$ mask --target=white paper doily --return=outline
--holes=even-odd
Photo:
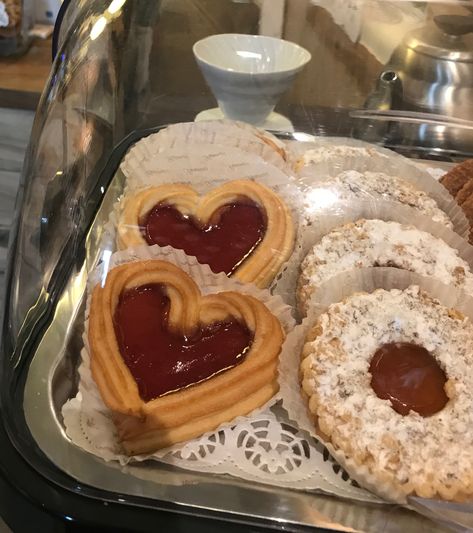
[[[332,458],[324,446],[289,420],[282,409],[276,406],[237,421],[234,425],[173,447],[165,453],[151,457],[136,457],[135,461],[155,460],[188,470],[216,474],[229,474],[246,480],[299,490],[319,491],[355,500],[382,503],[380,499],[355,485],[344,471]],[[74,443],[87,451],[108,461],[116,459],[117,447],[114,425],[95,388],[85,392],[88,396],[88,404],[85,410],[82,405],[84,391],[64,406],[63,413],[68,435]],[[81,367],[81,377],[88,382],[89,368]]]

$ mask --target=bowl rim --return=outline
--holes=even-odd
[[[312,58],[312,54],[306,49],[298,44],[291,41],[275,37],[269,36],[251,34],[231,33],[220,33],[207,36],[194,43],[192,49],[196,60],[216,69],[234,74],[247,75],[269,76],[277,74],[288,73],[301,70],[303,68],[309,63]],[[249,38],[257,40],[268,40],[282,42],[286,45],[298,49],[302,52],[303,60],[295,66],[291,68],[286,68],[275,70],[271,72],[266,72],[252,73],[241,70],[236,70],[232,68],[224,67],[206,59],[205,59],[198,53],[197,48],[206,41],[212,40],[217,37],[240,37]]]

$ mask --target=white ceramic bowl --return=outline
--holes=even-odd
[[[199,66],[222,111],[227,118],[245,121],[256,125],[261,124],[274,108],[280,97],[292,84],[296,75],[311,60],[311,54],[299,45],[280,39],[262,36],[238,34],[216,34],[203,39],[194,44],[193,51]]]

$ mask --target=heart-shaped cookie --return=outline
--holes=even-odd
[[[127,195],[124,201],[117,229],[117,246],[121,249],[140,244],[170,245],[196,257],[202,264],[208,264],[214,272],[225,272],[244,282],[251,282],[260,287],[267,287],[293,251],[295,231],[290,212],[284,203],[274,192],[258,183],[248,180],[237,180],[226,183],[201,197],[191,186],[183,184],[164,184],[160,186],[147,188]]]
[[[235,292],[225,292],[203,296],[192,279],[179,268],[165,261],[149,260],[123,264],[109,272],[105,285],[94,288],[90,308],[88,333],[92,374],[105,403],[113,411],[119,435],[125,450],[130,454],[145,453],[196,437],[238,416],[244,415],[268,401],[278,391],[277,376],[278,357],[284,337],[280,323],[258,299]]]

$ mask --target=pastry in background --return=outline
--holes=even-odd
[[[473,159],[470,159],[456,165],[440,179],[440,181],[444,187],[448,190],[451,195],[456,198],[464,186],[468,184],[473,178]]]
[[[283,160],[287,162],[288,156],[286,146],[284,143],[272,134],[262,128],[258,128],[247,123],[236,121],[231,123],[233,124],[251,133],[255,136],[262,141],[273,150],[280,155]],[[231,122],[227,121],[230,125]]]
[[[197,437],[239,416],[245,415],[269,401],[278,390],[278,363],[284,335],[280,322],[259,299],[233,291],[202,295],[197,285],[183,270],[166,261],[149,260],[126,263],[110,270],[104,285],[97,285],[93,291],[90,308],[88,332],[92,375],[104,402],[112,412],[120,441],[126,453],[132,455],[147,453]]]
[[[416,209],[436,222],[440,223],[452,229],[453,225],[447,214],[442,211],[434,199],[425,192],[417,188],[408,181],[400,177],[388,175],[380,172],[360,172],[352,170],[348,170],[318,183],[314,191],[315,198],[318,187],[332,193],[335,199],[346,200],[358,199],[363,200],[380,200],[403,204]],[[310,203],[306,207],[310,212]]]
[[[374,146],[365,146],[335,145],[328,145],[322,144],[306,151],[300,156],[295,159],[294,165],[295,171],[303,173],[305,167],[309,167],[314,164],[327,163],[339,160],[343,158],[356,160],[360,158],[368,158],[375,155],[381,158],[388,160],[389,156],[380,151]]]

